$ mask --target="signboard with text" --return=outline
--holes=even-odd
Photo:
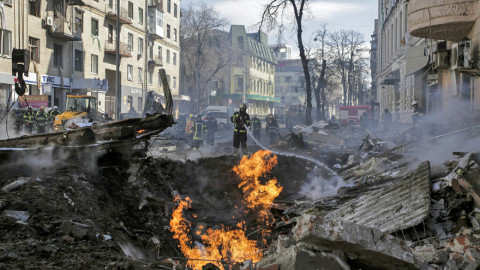
[[[23,95],[25,96],[20,96],[18,100],[19,102],[19,106],[20,108],[24,108],[30,106],[34,107],[35,108],[40,108],[41,106],[48,107],[48,95]]]

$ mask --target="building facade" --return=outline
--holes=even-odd
[[[275,96],[280,99],[281,103],[277,111],[281,110],[276,114],[283,115],[291,105],[304,105],[306,101],[305,82],[305,78],[301,59],[292,59],[291,53],[292,51],[292,46],[283,44],[276,46],[270,46],[277,58],[277,64],[275,74]]]
[[[277,61],[273,52],[268,46],[268,37],[264,32],[250,34],[246,32],[244,25],[232,25],[230,31],[229,37],[238,54],[238,58],[228,68],[227,77],[223,80],[226,84],[226,89],[224,94],[217,95],[217,100],[219,99],[237,108],[242,103],[247,103],[249,107],[248,113],[255,115],[264,116],[274,112],[275,104],[280,104],[280,98],[276,97],[275,92],[275,67]]]
[[[377,35],[376,40],[372,41],[377,43],[376,70],[371,72],[376,74],[374,81],[376,85],[372,87],[376,95],[376,99],[380,104],[380,113],[387,107],[392,113],[394,122],[406,123],[411,122],[412,108],[411,103],[415,101],[425,108],[426,102],[426,86],[428,79],[428,66],[429,56],[425,53],[429,47],[429,41],[423,38],[410,36],[407,20],[408,1],[392,0],[379,0],[379,10],[376,28]]]
[[[445,1],[421,0],[410,0],[408,7],[408,20],[411,36],[433,40],[429,54],[431,58],[430,67],[434,71],[427,90],[427,105],[431,107],[433,111],[441,111],[444,118],[463,121],[467,115],[478,117],[480,110],[480,72],[479,55],[480,35],[479,0],[455,0]]]
[[[120,11],[117,15],[116,0],[92,0],[70,1],[61,0],[13,1],[5,0],[0,8],[2,23],[2,53],[4,57],[0,58],[0,104],[4,105],[13,84],[11,73],[11,48],[29,49],[31,53],[30,75],[25,79],[29,87],[27,95],[48,95],[49,106],[57,105],[61,110],[65,110],[66,94],[71,93],[84,93],[98,97],[98,107],[100,112],[105,112],[114,117],[117,112],[117,101],[121,101],[121,114],[127,113],[132,107],[136,112],[142,112],[146,91],[152,90],[163,94],[158,70],[163,67],[168,75],[172,94],[178,94],[179,60],[179,50],[180,0],[151,0],[121,1]],[[118,92],[115,85],[116,71],[116,54],[117,48],[121,57],[119,72],[121,88]],[[120,47],[116,47],[117,17],[120,22]]]

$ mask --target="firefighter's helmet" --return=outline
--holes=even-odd
[[[411,104],[411,106],[418,105],[418,102],[414,100]]]
[[[246,103],[242,103],[240,106],[240,109],[245,108],[243,109],[247,109],[247,104]]]

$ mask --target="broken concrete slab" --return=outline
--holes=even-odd
[[[303,270],[307,269],[326,270],[345,270],[337,262],[333,257],[329,256],[325,253],[315,252],[310,252],[296,246],[292,246],[286,249],[285,249],[280,252],[272,254],[264,259],[257,263],[257,269],[266,269],[264,270],[276,269]]]
[[[370,228],[350,222],[341,220],[334,220],[311,215],[305,215],[298,218],[297,223],[293,230],[294,239],[298,242],[302,242],[312,246],[319,250],[341,250],[345,253],[355,254],[355,260],[351,260],[354,264],[363,268],[367,266],[368,269],[416,269],[413,251],[408,247],[404,241],[382,232],[376,229]]]
[[[383,232],[390,233],[418,225],[428,217],[430,213],[430,201],[431,197],[430,178],[430,166],[429,162],[423,162],[418,168],[396,181],[392,185],[376,190],[367,193],[349,202],[344,204],[336,210],[326,215],[326,218],[334,219],[338,219],[377,229]]]

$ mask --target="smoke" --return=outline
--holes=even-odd
[[[307,180],[302,186],[299,193],[304,196],[312,200],[317,200],[325,197],[332,196],[336,195],[339,189],[347,185],[343,179],[339,176],[335,176],[330,179],[326,179],[321,176],[316,174],[311,173],[307,175]]]

